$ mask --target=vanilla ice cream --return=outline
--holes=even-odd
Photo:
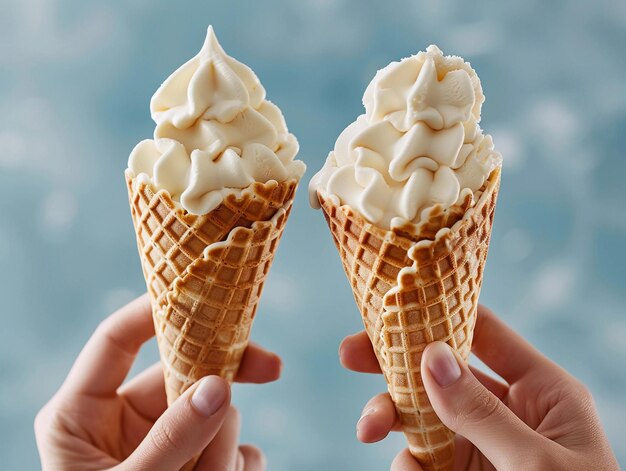
[[[379,71],[366,89],[363,99],[366,113],[360,116],[341,133],[323,168],[311,180],[309,187],[311,206],[320,208],[317,193],[338,198],[341,204],[350,206],[370,222],[384,229],[391,229],[409,224],[419,224],[424,214],[435,206],[446,208],[461,202],[471,193],[479,191],[493,170],[501,164],[501,155],[494,151],[491,136],[484,134],[479,126],[481,107],[484,100],[479,78],[469,64],[459,57],[445,55],[433,44],[426,51],[391,64]]]
[[[299,148],[295,136],[289,133],[283,115],[277,106],[265,99],[265,90],[252,70],[226,54],[218,42],[212,27],[209,27],[204,45],[198,54],[173,73],[154,94],[150,103],[151,115],[156,124],[154,138],[140,142],[130,154],[127,172],[143,180],[148,179],[158,190],[163,189],[169,192],[174,202],[190,213],[199,215],[209,213],[219,205],[227,194],[240,192],[254,182],[283,181],[301,178],[306,168],[303,162],[294,160]]]

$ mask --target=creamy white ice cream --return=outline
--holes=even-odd
[[[141,141],[130,154],[127,172],[144,179],[149,179],[157,189],[166,189],[175,202],[192,214],[207,214],[218,206],[226,194],[240,191],[255,182],[284,181],[302,176],[306,168],[303,162],[293,160],[299,149],[295,136],[289,133],[283,116],[278,107],[265,99],[265,90],[252,70],[226,54],[218,42],[212,27],[209,27],[204,45],[199,53],[173,73],[161,86],[152,98],[150,106],[152,119],[157,123],[153,139]]]
[[[360,116],[341,133],[323,168],[311,180],[309,187],[311,206],[319,208],[317,192],[338,197],[341,204],[349,205],[369,221],[385,229],[404,226],[408,223],[419,224],[424,211],[436,205],[448,207],[462,200],[469,193],[479,190],[494,168],[501,165],[501,155],[494,151],[491,136],[484,134],[479,126],[481,106],[484,100],[479,78],[469,64],[459,57],[445,56],[434,44],[425,51],[391,64],[379,71],[366,89],[363,99],[366,112]]]

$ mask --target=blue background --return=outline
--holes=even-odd
[[[626,3],[620,0],[487,2],[439,1],[294,0],[210,2],[34,0],[15,2],[0,2],[0,293],[2,298],[0,341],[0,453],[3,469],[37,469],[38,463],[32,430],[33,416],[59,386],[76,355],[100,319],[144,290],[122,175],[133,144],[153,133],[148,101],[162,80],[201,48],[207,25],[212,22],[225,51],[254,69],[301,144],[300,156],[309,166],[306,182],[320,166],[341,130],[362,111],[361,94],[377,69],[436,42],[446,53],[464,56],[480,74],[487,98],[481,123],[505,158],[502,186],[482,300],[550,357],[587,383],[593,392],[604,425],[622,465],[626,465],[626,367],[626,250],[626,208],[623,182],[626,174]],[[253,338],[284,356],[284,376],[276,385],[235,385],[235,400],[243,413],[243,439],[263,446],[272,470],[385,469],[404,442],[398,434],[374,446],[357,443],[353,429],[365,400],[384,389],[383,378],[346,372],[338,365],[336,350],[342,337],[360,329],[360,319],[322,216],[308,207],[304,183],[266,287],[253,332]],[[157,361],[153,343],[141,355],[136,370]]]

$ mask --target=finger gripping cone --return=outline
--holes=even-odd
[[[241,192],[240,196],[228,195],[221,205],[206,215],[194,216],[176,206],[166,190],[156,191],[150,183],[127,174],[129,199],[145,281],[151,300],[156,334],[164,372],[168,405],[197,380],[207,375],[218,375],[232,382],[238,370],[248,339],[262,289],[290,211],[297,184],[295,180],[284,182],[255,183]]]
[[[466,360],[470,351],[483,272],[488,250],[500,179],[500,169],[495,169],[480,192],[475,195],[477,201],[465,201],[445,215],[436,210],[430,212],[432,218],[421,224],[418,232],[405,230],[385,230],[369,223],[348,206],[340,206],[336,198],[318,194],[319,199],[369,337],[386,380],[389,392],[397,411],[412,454],[426,470],[452,470],[454,465],[454,433],[445,427],[434,412],[425,392],[421,377],[420,364],[423,350],[430,342],[438,340],[446,342]]]

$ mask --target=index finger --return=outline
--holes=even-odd
[[[342,342],[339,348],[339,355],[340,363],[346,368],[353,371],[367,373],[382,373],[379,363],[374,352],[372,344],[366,332],[362,331],[346,337]]]
[[[282,368],[282,362],[279,356],[274,353],[267,350],[255,343],[250,341],[244,352],[240,366],[235,377],[235,381],[241,383],[254,383],[261,384],[277,380],[280,376]]]
[[[141,415],[154,422],[163,412],[167,407],[164,377],[161,362],[158,362],[142,372],[120,387],[116,392],[121,396]],[[236,383],[266,383],[278,379],[281,373],[282,363],[279,356],[250,341],[244,352],[239,369],[235,378]]]
[[[77,394],[96,395],[115,395],[117,389],[122,383],[127,375],[142,344],[155,335],[150,302],[147,294],[144,294],[102,321],[79,355],[63,385],[64,390]]]
[[[510,328],[489,309],[479,304],[472,348],[472,352],[496,373],[506,380],[509,384],[513,384],[529,372],[552,367],[553,363],[523,338]]]

